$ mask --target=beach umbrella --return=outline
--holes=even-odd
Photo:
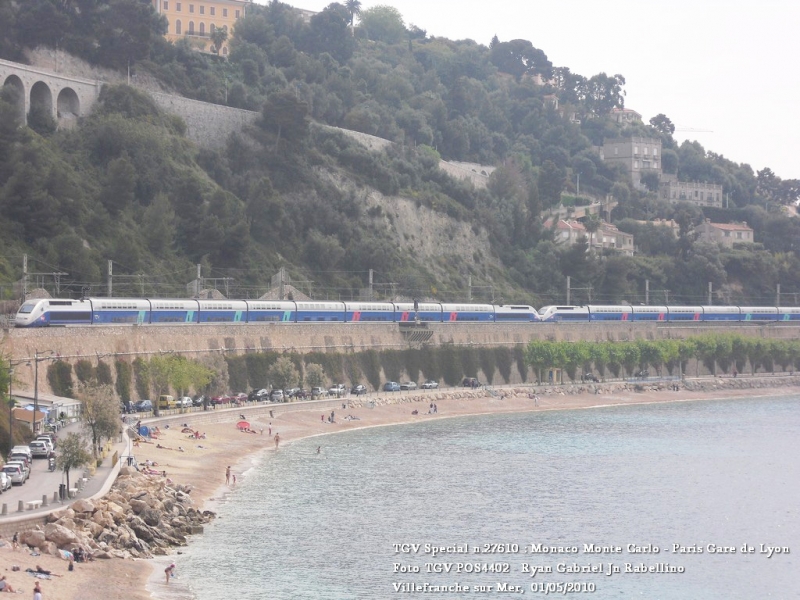
[[[245,421],[239,421],[237,424],[237,428],[241,430],[249,429],[251,427],[250,426],[249,422]]]

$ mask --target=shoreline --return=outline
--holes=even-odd
[[[162,429],[163,437],[156,442],[142,444],[134,450],[137,462],[156,461],[174,483],[192,486],[191,497],[196,508],[217,512],[220,506],[234,499],[237,487],[225,485],[225,469],[229,464],[238,484],[275,450],[274,439],[268,435],[270,421],[273,435],[278,432],[282,438],[278,452],[302,439],[369,428],[403,425],[430,420],[472,416],[618,407],[650,404],[793,396],[800,393],[800,385],[794,380],[781,387],[775,381],[728,389],[723,385],[711,385],[711,389],[682,389],[678,391],[654,388],[641,391],[613,389],[601,394],[588,393],[540,392],[538,406],[528,396],[531,386],[510,386],[497,389],[504,396],[487,392],[479,397],[469,397],[461,390],[441,390],[425,396],[416,395],[411,399],[394,395],[390,403],[352,398],[342,399],[348,408],[336,410],[336,423],[326,423],[328,411],[322,415],[320,407],[251,418],[251,427],[257,431],[263,427],[263,433],[243,433],[236,429],[237,414],[232,412],[230,421],[199,426],[206,434],[206,439],[191,439],[177,427]],[[6,567],[11,584],[28,592],[34,581],[23,574],[10,572],[10,564],[20,564],[22,571],[38,564],[64,576],[42,582],[46,597],[80,600],[87,585],[92,587],[100,598],[134,600],[181,600],[194,598],[182,580],[179,562],[175,578],[166,586],[163,569],[175,556],[186,552],[182,547],[173,547],[165,555],[150,559],[96,561],[75,566],[75,572],[67,572],[67,563],[48,554],[33,558],[22,551],[7,555]],[[438,405],[438,414],[422,414],[427,412],[430,401]],[[353,415],[357,420],[343,420],[346,414]],[[186,414],[186,422],[191,426],[191,414]],[[415,408],[420,414],[411,416]]]

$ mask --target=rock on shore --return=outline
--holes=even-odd
[[[187,545],[187,535],[201,533],[205,524],[216,516],[212,511],[199,511],[194,509],[190,486],[175,485],[169,478],[143,474],[131,467],[122,467],[115,483],[107,495],[97,500],[79,499],[63,510],[51,513],[44,528],[20,533],[20,542],[48,554],[59,556],[59,550],[71,550],[80,545],[95,558],[151,558],[156,555],[165,555],[170,547]]]

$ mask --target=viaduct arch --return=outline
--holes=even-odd
[[[0,86],[4,88],[9,87],[15,92],[16,102],[20,122],[27,124],[31,109],[43,111],[55,120],[60,128],[72,126],[78,118],[87,115],[99,97],[103,82],[70,77],[21,64],[0,59]]]

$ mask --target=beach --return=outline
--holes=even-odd
[[[162,434],[157,441],[142,444],[134,450],[137,462],[152,461],[175,483],[192,486],[191,496],[196,507],[213,510],[241,480],[257,456],[269,456],[274,452],[292,452],[292,442],[304,438],[348,431],[366,427],[386,426],[471,415],[513,413],[536,411],[585,409],[653,403],[769,396],[787,396],[800,391],[798,387],[719,388],[705,391],[629,390],[598,394],[584,393],[569,395],[549,393],[533,398],[520,387],[509,386],[478,397],[467,397],[462,390],[454,389],[412,394],[416,401],[407,401],[400,395],[392,396],[390,405],[375,399],[386,395],[341,400],[346,406],[351,399],[354,405],[334,410],[334,423],[329,423],[330,411],[314,410],[279,413],[271,418],[250,419],[251,434],[237,429],[238,411],[230,411],[231,421],[201,426],[205,439],[192,439],[178,428],[161,429]],[[170,561],[170,555],[147,560],[100,560],[75,565],[75,571],[67,572],[67,562],[48,555],[32,556],[22,550],[13,551],[7,543],[0,550],[3,572],[14,587],[30,594],[35,579],[24,570],[39,566],[63,576],[41,581],[45,598],[74,599],[93,597],[109,599],[184,598],[189,593],[181,583],[180,571],[170,585],[165,585],[164,568]],[[231,466],[231,482],[226,485],[226,470]],[[431,402],[436,404],[436,414],[429,414]],[[11,571],[12,564],[21,567],[19,572]],[[320,436],[319,445],[325,448],[325,438]],[[276,449],[275,434],[281,437]],[[180,553],[182,548],[173,548],[172,553]],[[190,413],[185,422],[192,425]]]

